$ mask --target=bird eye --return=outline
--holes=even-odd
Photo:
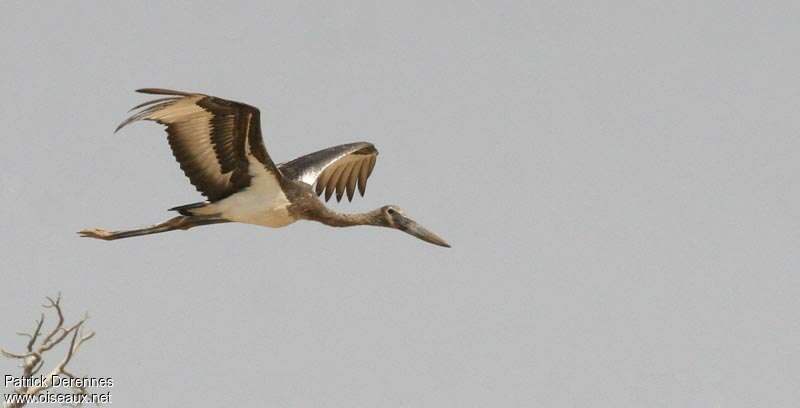
[[[392,208],[388,208],[390,209],[387,209],[387,213],[391,215],[393,215],[397,212]]]

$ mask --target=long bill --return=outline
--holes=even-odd
[[[403,218],[399,223],[399,229],[409,234],[427,242],[440,246],[450,248],[451,246],[443,239],[436,234],[422,226],[414,220],[407,218]]]

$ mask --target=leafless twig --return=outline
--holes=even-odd
[[[57,317],[57,321],[54,327],[42,338],[45,315],[41,314],[32,333],[16,333],[29,339],[25,346],[26,353],[12,353],[0,347],[0,354],[6,358],[22,360],[20,378],[32,380],[39,372],[44,364],[44,354],[63,342],[69,337],[69,344],[66,354],[58,364],[47,374],[43,376],[44,380],[34,385],[30,382],[26,383],[14,390],[15,394],[34,396],[52,387],[55,377],[61,376],[73,379],[77,377],[66,368],[83,343],[94,337],[95,333],[90,331],[86,334],[84,326],[89,316],[85,316],[72,326],[64,326],[65,321],[61,304],[61,294],[54,299],[47,296],[48,303],[42,307],[54,310]],[[5,408],[18,408],[23,406],[27,403],[21,400],[7,404]],[[87,390],[83,387],[76,387],[73,389],[77,395],[87,395]]]

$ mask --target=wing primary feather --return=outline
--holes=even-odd
[[[351,167],[351,171],[347,180],[347,193],[348,201],[352,202],[356,187],[356,183],[359,176],[360,168],[362,164],[360,161],[355,161]]]
[[[129,112],[131,112],[137,109],[150,105],[162,102],[169,101],[174,101],[178,99],[180,99],[176,97],[164,97],[166,98],[161,98],[148,101],[138,105],[130,109]]]
[[[320,196],[324,190],[325,185],[321,183],[317,182],[316,186],[315,187],[315,193],[318,195],[316,196]]]
[[[131,123],[140,120],[145,119],[151,114],[161,109],[165,108],[179,100],[181,100],[177,98],[166,98],[167,100],[162,101],[146,108],[133,115],[124,121],[115,129],[114,133],[118,132],[121,129]]]
[[[358,185],[359,191],[362,197],[363,197],[365,193],[367,180],[369,173],[370,168],[370,164],[368,160],[365,160],[361,165],[359,171]]]
[[[339,174],[339,178],[336,182],[336,202],[342,201],[342,196],[344,195],[344,191],[347,185],[347,179],[350,177],[350,173],[353,167],[345,165],[343,170],[341,174]]]
[[[345,192],[347,183],[351,173],[352,173],[352,165],[346,165],[338,180],[336,188],[337,203],[341,201],[341,199]]]
[[[147,116],[148,112],[140,112],[128,118],[117,126],[114,131],[114,133],[116,133],[124,127],[131,123],[139,120]]]
[[[137,89],[136,92],[148,94],[170,95],[185,96],[190,96],[195,94],[187,92],[166,89],[160,88],[143,88],[141,89]]]
[[[344,170],[344,166],[340,166],[333,170],[334,172],[326,185],[325,198],[326,203],[333,194],[338,184],[338,179],[341,175],[342,171]]]
[[[330,168],[322,172],[316,182],[316,192],[319,197],[325,189],[330,178],[335,170],[335,168]]]
[[[376,156],[372,156],[371,158],[370,156],[369,170],[367,174],[367,177],[371,176],[371,174],[374,168],[376,161],[377,157]]]

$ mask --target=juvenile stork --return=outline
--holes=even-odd
[[[334,193],[338,202],[345,194],[351,202],[356,189],[364,196],[367,181],[375,165],[378,152],[372,144],[365,142],[351,143],[327,148],[275,166],[262,141],[259,110],[252,106],[207,95],[162,89],[147,88],[137,92],[167,96],[134,107],[137,112],[118,126],[115,132],[133,122],[147,120],[166,125],[167,138],[173,153],[185,175],[207,201],[178,206],[170,209],[181,214],[160,224],[138,229],[111,231],[100,229],[86,229],[79,232],[81,236],[106,240],[112,240],[177,230],[187,230],[197,226],[230,222],[237,222],[277,228],[288,225],[298,220],[311,220],[335,227],[367,225],[397,229],[433,244],[449,248],[447,242],[406,216],[399,207],[388,205],[365,213],[343,214],[327,208],[317,197],[324,193],[326,203]]]

